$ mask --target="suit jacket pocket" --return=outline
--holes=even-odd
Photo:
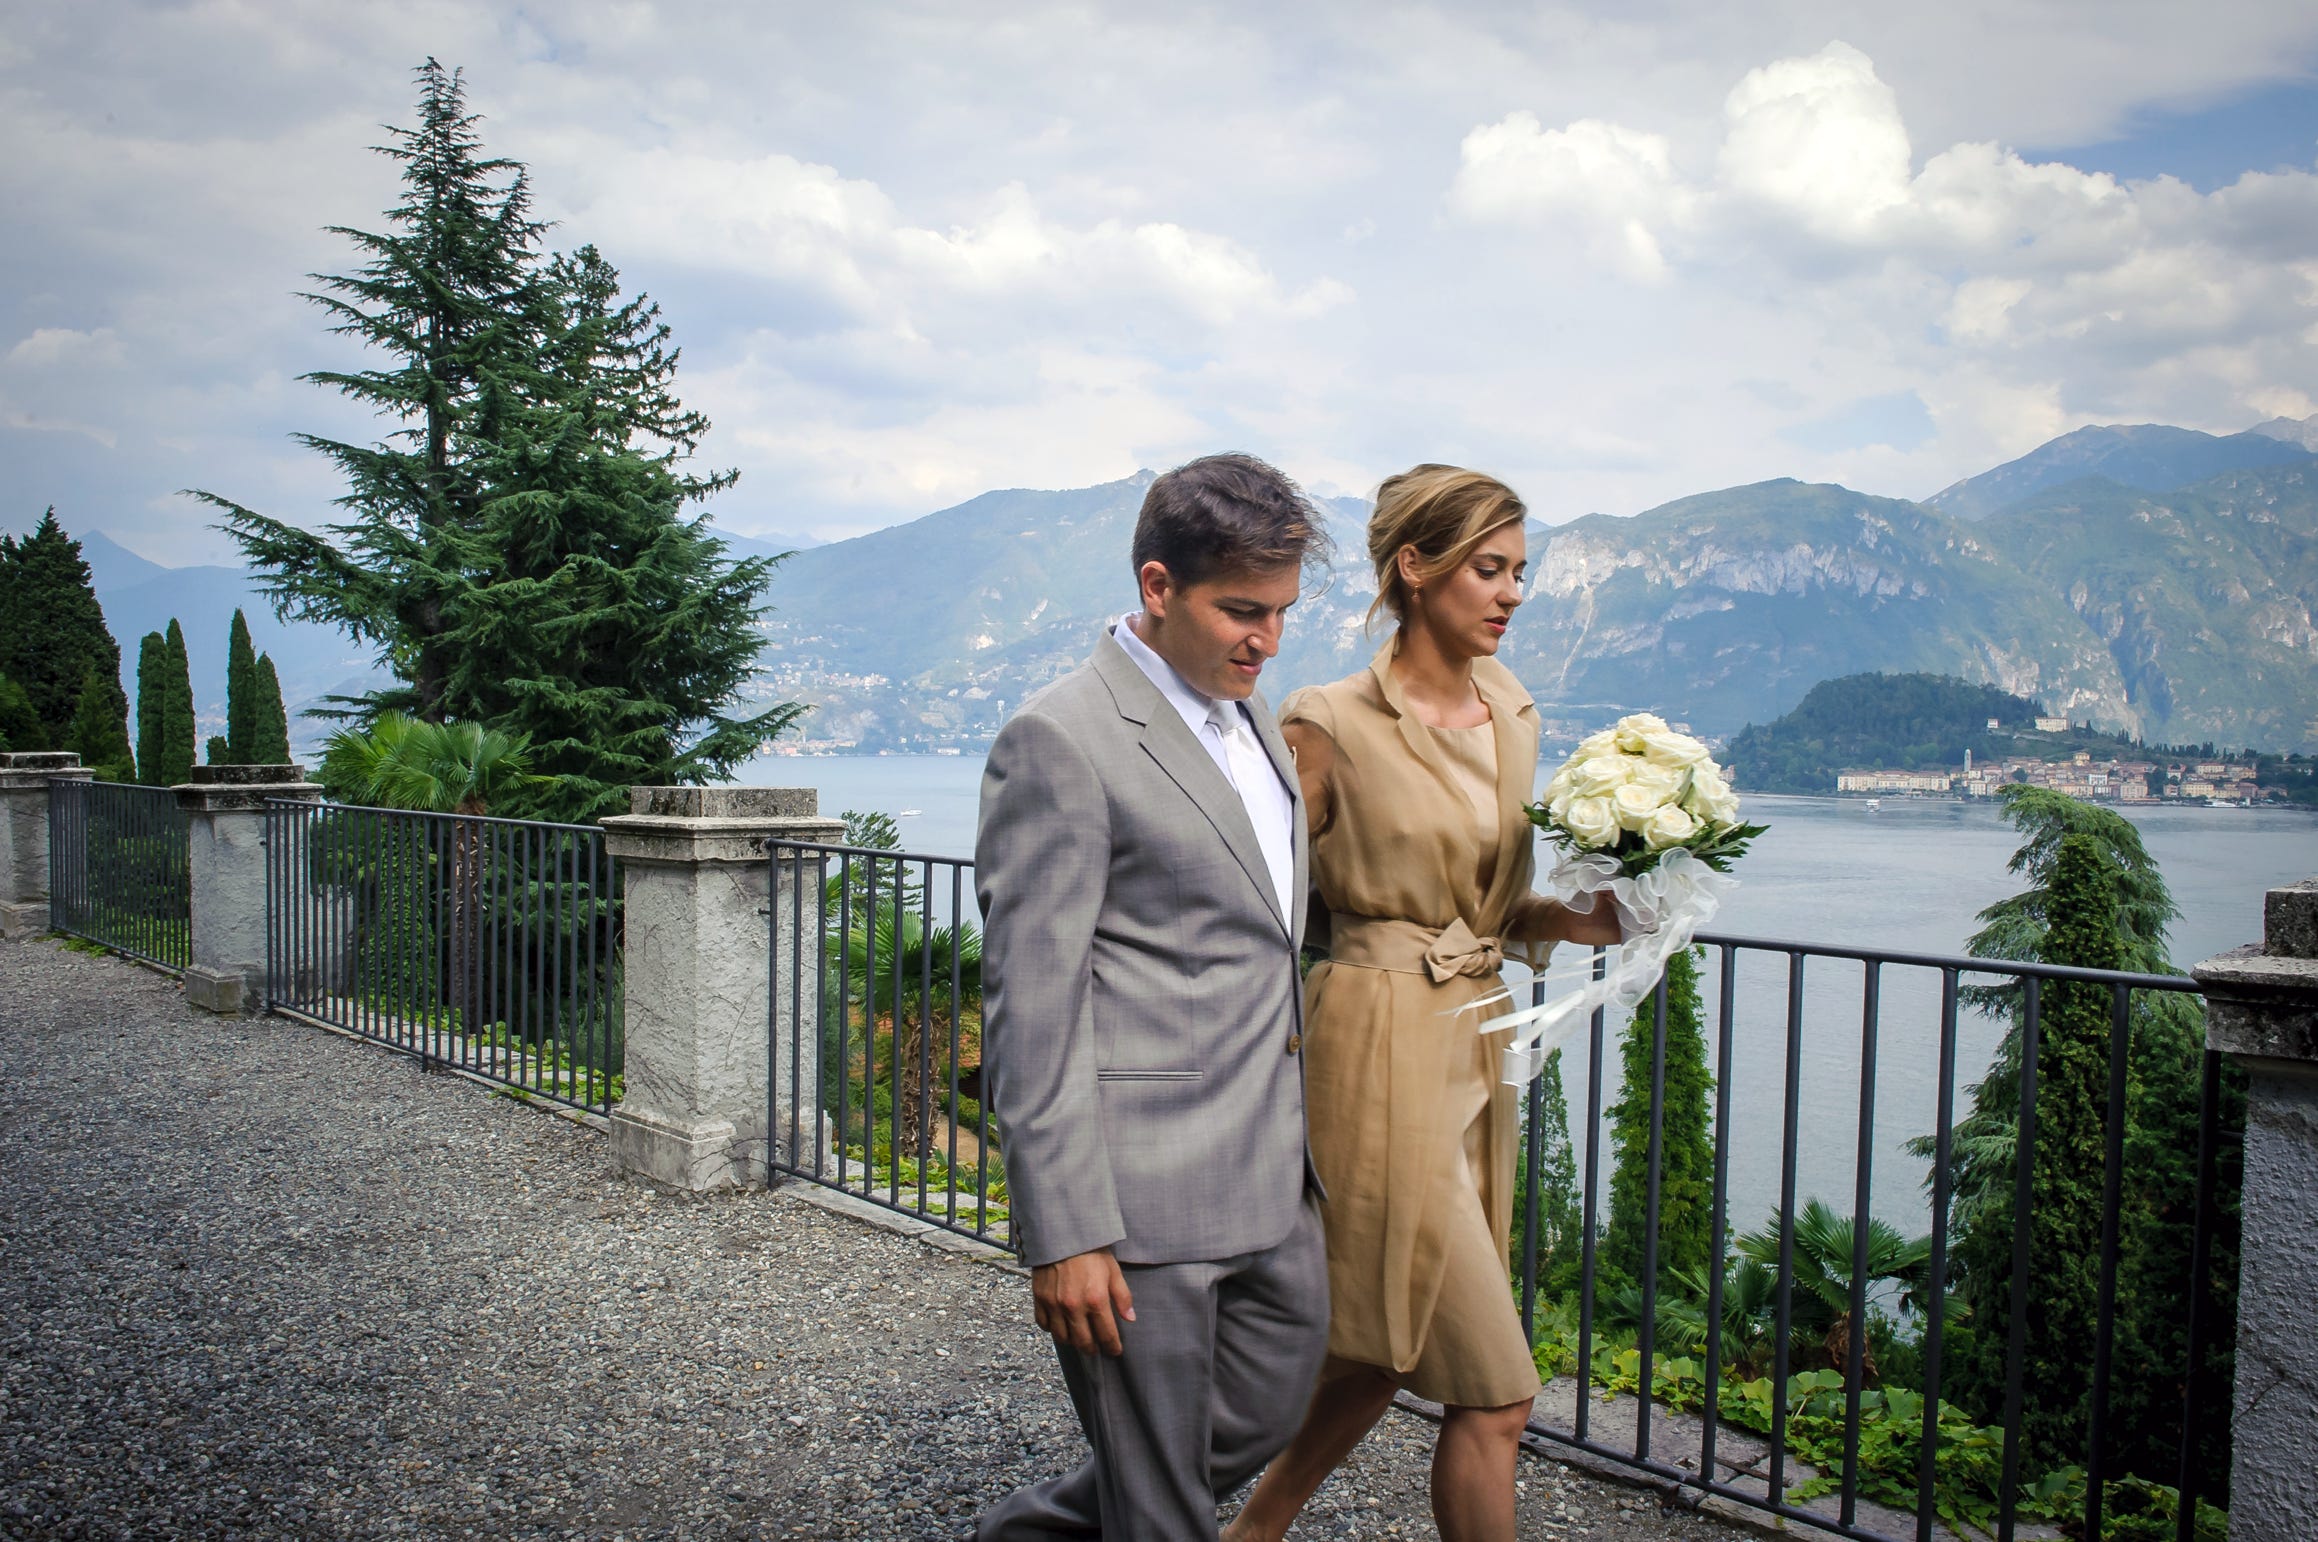
[[[1160,1069],[1102,1068],[1097,1071],[1097,1081],[1189,1082],[1200,1080],[1204,1072],[1198,1069]]]

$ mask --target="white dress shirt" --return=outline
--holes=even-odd
[[[1213,699],[1193,689],[1172,666],[1134,632],[1131,613],[1114,626],[1112,636],[1172,706],[1238,794],[1257,837],[1282,917],[1292,917],[1294,804],[1290,792],[1259,740],[1242,702]]]

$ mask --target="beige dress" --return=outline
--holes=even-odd
[[[1521,809],[1531,796],[1539,726],[1532,700],[1503,665],[1480,659],[1474,673],[1491,722],[1473,730],[1430,730],[1409,712],[1388,666],[1390,643],[1366,672],[1289,697],[1280,718],[1326,735],[1335,747],[1326,803],[1312,826],[1312,877],[1330,914],[1330,957],[1307,978],[1306,1079],[1311,1148],[1328,1196],[1324,1211],[1332,1297],[1331,1355],[1387,1369],[1418,1396],[1467,1407],[1499,1407],[1532,1397],[1540,1388],[1508,1279],[1508,1254],[1519,1095],[1500,1080],[1505,1034],[1477,1031],[1487,1012],[1457,1010],[1497,990],[1504,953],[1537,953],[1498,941],[1547,901],[1531,893],[1532,831]]]

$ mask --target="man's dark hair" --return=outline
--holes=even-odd
[[[1294,565],[1309,571],[1325,569],[1333,552],[1320,512],[1288,477],[1270,465],[1245,453],[1224,453],[1199,458],[1158,476],[1146,492],[1132,543],[1132,563],[1137,575],[1148,562],[1159,561],[1179,585],[1197,584],[1226,571],[1265,570]]]

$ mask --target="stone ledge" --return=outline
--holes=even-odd
[[[296,765],[270,766],[200,766],[192,769],[192,781],[172,787],[180,809],[189,814],[261,811],[268,800],[284,799],[310,803],[321,801],[323,789],[317,784],[304,780],[304,768]]]
[[[2318,1069],[2318,958],[2275,956],[2260,945],[2248,945],[2198,963],[2191,972],[2206,992],[2207,1047],[2243,1058],[2301,1063]]]
[[[817,789],[718,785],[714,786],[632,787],[630,816],[695,820],[786,819],[813,819],[819,814]]]
[[[95,771],[80,765],[76,753],[27,752],[0,754],[0,792],[35,793],[45,795],[51,783],[59,781],[89,782],[95,780]]]
[[[675,865],[762,863],[768,859],[762,843],[770,838],[825,845],[843,840],[843,821],[816,817],[689,817],[633,814],[602,819],[607,853],[623,861]]]

